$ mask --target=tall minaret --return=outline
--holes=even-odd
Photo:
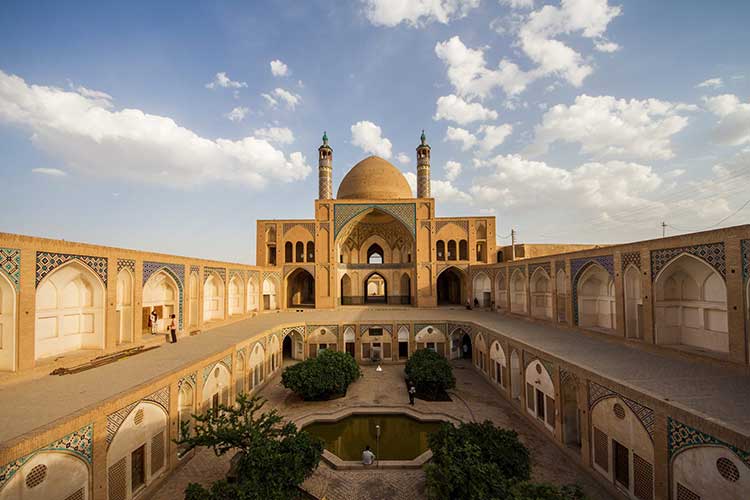
[[[323,143],[319,148],[319,200],[332,199],[332,156],[333,150],[328,144],[328,138],[325,131],[322,138]]]
[[[421,138],[421,143],[417,148],[417,198],[430,198],[430,192],[430,147],[426,142],[426,137],[423,129],[422,131]]]

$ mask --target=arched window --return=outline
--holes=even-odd
[[[372,244],[368,249],[367,254],[367,259],[369,264],[382,264],[384,261],[384,253],[380,245],[376,244]]]
[[[468,260],[468,244],[467,240],[460,240],[459,245],[459,260]]]
[[[307,243],[307,262],[315,262],[315,246],[314,242],[311,241]]]
[[[305,258],[304,253],[304,243],[302,242],[298,242],[296,243],[296,247],[295,258],[296,262],[304,262]]]
[[[498,250],[497,253],[497,263],[502,263],[503,261],[503,252],[502,250]]]
[[[445,243],[443,240],[439,240],[436,244],[436,256],[438,261],[443,261],[446,259],[445,248]]]
[[[284,259],[286,263],[290,263],[293,262],[293,244],[290,242],[286,242],[285,245],[285,259]]]
[[[456,241],[451,239],[448,243],[447,250],[447,260],[456,260],[457,256],[456,251]]]

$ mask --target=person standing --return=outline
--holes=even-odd
[[[375,455],[371,450],[369,445],[367,445],[362,453],[362,461],[363,465],[372,465],[375,459]]]
[[[171,343],[175,343],[177,342],[176,333],[177,326],[175,313],[174,315],[173,313],[170,317],[169,329],[171,337]]]
[[[415,402],[416,388],[414,384],[410,384],[408,391],[410,404],[412,406],[414,406]]]
[[[157,310],[152,310],[149,316],[149,321],[151,329],[151,334],[154,335],[158,333],[157,328],[158,315],[156,311]]]

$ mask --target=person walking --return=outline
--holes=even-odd
[[[151,334],[154,335],[158,333],[157,328],[158,315],[156,311],[157,310],[152,310],[149,316],[149,323],[151,330]]]
[[[363,465],[372,465],[375,459],[375,455],[371,450],[369,445],[367,445],[362,453],[362,461]]]
[[[416,405],[415,404],[415,400],[416,388],[414,384],[410,384],[408,391],[410,404],[412,406]]]
[[[176,333],[177,325],[175,313],[170,316],[169,330],[171,335],[171,343],[175,343],[177,342]]]

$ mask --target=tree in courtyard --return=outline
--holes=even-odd
[[[221,405],[218,409],[194,416],[195,426],[191,433],[188,422],[182,422],[181,435],[185,437],[175,442],[188,448],[199,447],[210,447],[218,457],[232,451],[236,453],[232,460],[231,478],[217,481],[208,489],[192,482],[185,491],[185,500],[282,500],[298,498],[298,486],[317,469],[323,449],[323,441],[299,429],[291,422],[284,423],[277,411],[261,412],[266,401],[256,397],[250,398],[245,395],[239,395],[234,406]]]
[[[296,393],[305,400],[323,400],[346,394],[348,386],[361,376],[361,370],[355,360],[347,353],[327,349],[318,353],[317,357],[308,359],[304,361],[285,368],[282,374],[282,385]]]
[[[441,355],[430,349],[418,349],[408,360],[405,367],[405,373],[408,380],[415,385],[418,397],[429,400],[448,400],[447,390],[455,387],[455,380],[450,363]]]

